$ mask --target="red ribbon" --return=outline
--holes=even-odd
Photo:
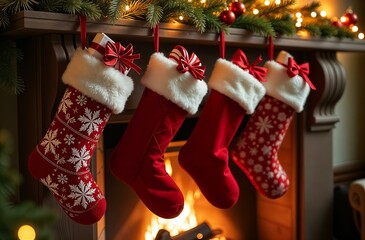
[[[295,62],[294,58],[290,58],[292,57],[288,58],[287,72],[288,76],[292,78],[293,77],[299,75],[305,80],[312,90],[316,90],[315,86],[313,84],[310,80],[308,76],[310,71],[309,70],[309,63],[306,63],[299,65]]]
[[[140,54],[133,54],[133,45],[128,43],[127,47],[122,46],[119,42],[115,43],[108,41],[105,48],[104,63],[108,66],[115,67],[118,63],[118,68],[124,75],[127,70],[128,70],[132,69],[138,73],[140,73],[141,69],[138,65],[136,65],[133,61],[140,58]]]
[[[184,73],[188,71],[197,79],[202,81],[205,77],[204,75],[206,68],[207,67],[202,65],[199,58],[193,52],[190,57],[188,53],[183,47],[179,50],[181,53],[181,55],[178,61],[178,65],[176,69],[181,73]]]
[[[242,50],[238,49],[235,53],[232,58],[232,62],[244,70],[248,70],[250,74],[260,81],[262,82],[266,82],[266,79],[265,81],[264,76],[266,76],[267,72],[267,69],[263,67],[259,66],[255,66],[262,61],[262,57],[260,56],[251,64],[250,65],[246,56]]]

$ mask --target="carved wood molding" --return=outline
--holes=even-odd
[[[309,105],[308,109],[309,115],[309,127],[311,131],[328,131],[334,128],[335,123],[339,122],[339,118],[335,113],[335,106],[342,96],[345,88],[345,75],[344,68],[337,59],[335,51],[316,51],[310,54],[311,71],[310,78],[316,83],[317,90],[312,92],[309,98]]]

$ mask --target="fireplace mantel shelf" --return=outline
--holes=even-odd
[[[79,23],[78,16],[66,14],[35,11],[23,11],[12,16],[10,25],[2,35],[13,38],[18,38],[47,33],[75,33],[79,32]],[[295,50],[319,50],[334,51],[357,52],[365,52],[365,40],[358,40],[330,38],[301,38],[296,36],[292,37],[281,36],[275,39],[275,45],[280,48]],[[121,20],[114,23],[107,21],[87,21],[87,30],[88,34],[94,34],[98,32],[103,32],[111,36],[116,35],[128,37],[128,40],[137,39],[141,40],[152,41],[152,30],[143,21],[129,20]],[[192,26],[180,24],[160,23],[160,36],[162,40],[169,41],[179,41],[179,43],[191,43],[198,42],[205,45],[218,45],[219,35],[213,31],[208,31],[202,34]],[[267,45],[267,38],[253,34],[245,30],[232,28],[226,36],[226,45],[265,48]]]

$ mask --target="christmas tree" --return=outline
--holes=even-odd
[[[12,151],[12,147],[10,135],[8,131],[0,129],[0,214],[0,240],[11,240],[15,239],[24,240],[34,240],[32,239],[42,240],[53,239],[53,235],[50,228],[50,224],[55,221],[55,214],[49,210],[44,209],[37,206],[32,202],[24,202],[18,203],[15,199],[15,194],[17,187],[21,180],[19,173],[11,169],[11,162],[10,155]]]

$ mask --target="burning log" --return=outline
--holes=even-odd
[[[197,226],[187,231],[181,233],[173,237],[171,237],[169,232],[163,229],[160,229],[156,236],[155,240],[207,240],[221,233],[221,231],[217,229],[218,230],[212,230],[206,222],[203,222]]]

